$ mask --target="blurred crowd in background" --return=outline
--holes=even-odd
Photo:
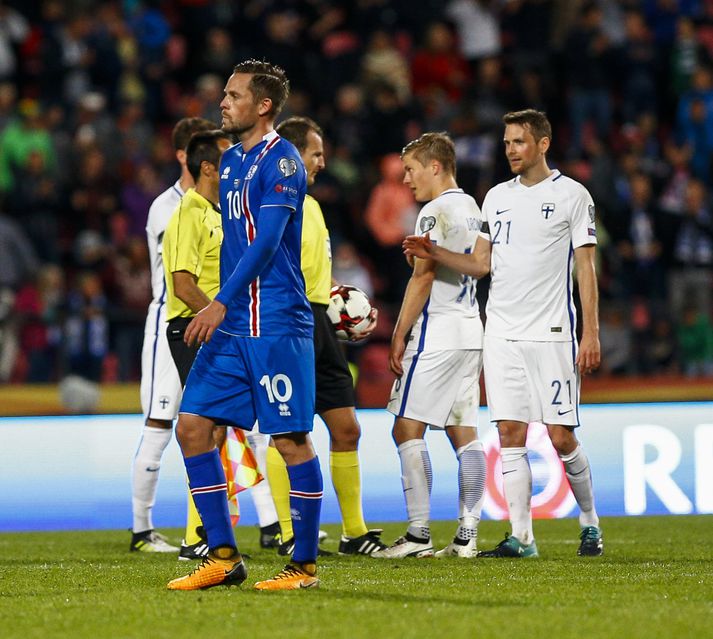
[[[144,226],[151,200],[179,177],[169,132],[181,116],[204,116],[219,123],[221,92],[234,64],[248,57],[264,58],[285,68],[293,90],[283,115],[310,115],[325,129],[327,166],[311,192],[321,202],[332,237],[335,279],[367,290],[380,310],[380,331],[362,351],[362,375],[387,375],[385,352],[409,271],[400,249],[403,236],[412,231],[418,208],[404,184],[399,154],[405,143],[427,130],[448,130],[456,143],[459,184],[480,203],[488,188],[510,176],[502,149],[502,114],[529,106],[546,111],[555,129],[549,164],[588,186],[597,205],[603,363],[600,375],[713,375],[713,0],[282,0],[0,1],[0,382],[52,382],[72,373],[97,381],[137,381],[146,310],[152,293]]]

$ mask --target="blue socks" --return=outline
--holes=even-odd
[[[208,544],[211,550],[220,546],[236,547],[233,531],[231,524],[227,498],[227,483],[217,447],[211,451],[190,457],[184,457],[185,466],[188,475],[190,491],[204,526],[208,540]]]
[[[191,492],[208,538],[208,544],[211,549],[223,546],[236,548],[228,507],[226,481],[218,449],[206,453],[184,458]],[[295,540],[293,560],[298,563],[315,563],[317,557],[319,525],[323,490],[323,483],[318,458],[316,457],[304,463],[287,467],[290,483],[290,502]]]
[[[315,563],[318,551],[318,538],[323,486],[322,476],[318,458],[314,457],[310,460],[294,466],[287,466],[290,483],[290,504],[295,542],[295,546],[292,559],[297,563]]]

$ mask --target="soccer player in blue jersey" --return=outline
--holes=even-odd
[[[274,131],[273,124],[287,97],[290,86],[283,70],[264,61],[248,60],[237,65],[227,82],[221,104],[223,130],[238,137],[239,142],[224,153],[220,168],[220,200],[224,239],[221,250],[221,289],[212,302],[199,312],[185,331],[186,344],[202,343],[186,384],[176,432],[184,456],[191,492],[206,529],[210,553],[192,573],[169,582],[168,589],[187,590],[242,583],[248,575],[235,542],[228,512],[225,477],[212,436],[213,424],[228,424],[250,429],[257,418],[260,431],[270,435],[287,465],[291,485],[290,500],[296,542],[291,562],[273,578],[254,584],[260,590],[300,589],[317,586],[316,565],[323,476],[309,436],[313,423],[315,393],[313,336],[313,319],[300,266],[302,210],[306,189],[306,172],[297,149]]]

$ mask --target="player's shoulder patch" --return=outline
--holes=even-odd
[[[427,232],[434,228],[436,224],[436,218],[431,215],[427,215],[420,218],[419,224],[419,230],[422,234]]]
[[[294,175],[297,171],[298,167],[297,163],[295,159],[283,156],[278,159],[277,164],[278,169],[282,175],[286,178]]]

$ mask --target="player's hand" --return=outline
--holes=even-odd
[[[378,323],[378,312],[376,308],[372,308],[369,314],[369,319],[370,321],[366,328],[358,332],[349,332],[349,341],[356,342],[364,339],[368,337],[372,334],[376,327]]]
[[[598,368],[600,364],[601,358],[600,342],[596,335],[583,334],[576,362],[581,375],[586,375],[592,372]]]
[[[199,344],[208,343],[216,329],[224,319],[226,312],[226,307],[220,302],[213,300],[209,305],[204,308],[195,316],[186,329],[184,335],[184,341],[186,345],[191,346],[196,342]]]
[[[402,244],[404,254],[408,257],[417,257],[423,259],[431,258],[435,250],[435,245],[431,242],[429,233],[428,232],[424,235],[410,235],[405,238]]]
[[[403,374],[402,362],[406,344],[404,338],[392,337],[392,338],[389,356],[389,367],[392,372],[400,378]]]

